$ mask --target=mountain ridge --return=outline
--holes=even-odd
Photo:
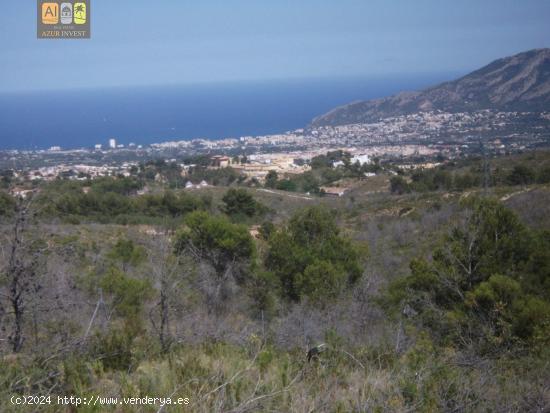
[[[335,108],[328,112],[313,119],[310,126],[314,127],[373,122],[383,118],[435,110],[452,112],[473,111],[487,109],[494,109],[512,111],[531,111],[536,112],[550,110],[550,47],[531,50],[514,55],[498,59],[456,80],[444,82],[420,91],[404,91],[392,96],[364,101],[357,101]]]

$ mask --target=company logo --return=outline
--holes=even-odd
[[[90,21],[90,4],[91,0],[37,0],[38,7],[37,22],[37,37],[40,39],[85,39],[90,38],[90,30],[91,26]]]
[[[73,20],[73,4],[71,3],[62,3],[61,6],[61,23],[64,24],[69,25],[67,24],[72,24]]]
[[[43,3],[41,8],[42,12],[42,23],[48,25],[57,24],[59,21],[59,5],[56,3]]]
[[[77,24],[85,24],[86,22],[86,4],[82,2],[79,2],[74,4],[74,23]]]

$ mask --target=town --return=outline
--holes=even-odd
[[[352,162],[367,163],[373,158],[426,165],[437,159],[454,159],[483,153],[495,155],[503,155],[547,146],[550,141],[550,113],[506,112],[484,110],[471,113],[425,112],[388,118],[372,123],[299,129],[281,134],[220,139],[199,139],[171,141],[146,145],[131,143],[125,145],[117,142],[116,138],[110,138],[106,147],[98,143],[93,148],[67,149],[55,146],[47,150],[16,150],[0,152],[0,170],[13,170],[16,175],[29,180],[51,180],[59,178],[80,179],[92,179],[105,176],[129,176],[132,169],[141,163],[162,158],[167,162],[178,164],[182,171],[182,176],[195,165],[189,160],[197,156],[207,156],[211,159],[207,167],[214,169],[230,167],[249,178],[263,181],[270,170],[282,175],[303,173],[309,169],[309,164],[314,157],[336,150],[345,151],[353,157]]]

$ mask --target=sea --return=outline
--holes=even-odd
[[[22,150],[43,149],[56,146],[66,149],[89,148],[97,144],[106,145],[110,138],[115,138],[119,144],[147,144],[177,140],[188,140],[198,138],[219,139],[282,133],[307,126],[313,118],[341,105],[355,101],[387,96],[406,90],[418,90],[454,78],[458,74],[442,73],[431,74],[312,79],[302,79],[140,87],[118,87],[114,88],[4,93],[0,92],[0,149],[18,149]]]

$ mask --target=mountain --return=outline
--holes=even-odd
[[[447,82],[421,91],[400,93],[394,96],[366,101],[355,102],[336,108],[329,112],[314,119],[310,125],[314,127],[331,125],[332,126],[348,124],[372,122],[382,118],[407,114],[423,111],[439,110],[451,112],[473,111],[484,109],[493,109],[509,111],[550,111],[550,48],[529,51],[497,60],[482,68],[454,81]]]

